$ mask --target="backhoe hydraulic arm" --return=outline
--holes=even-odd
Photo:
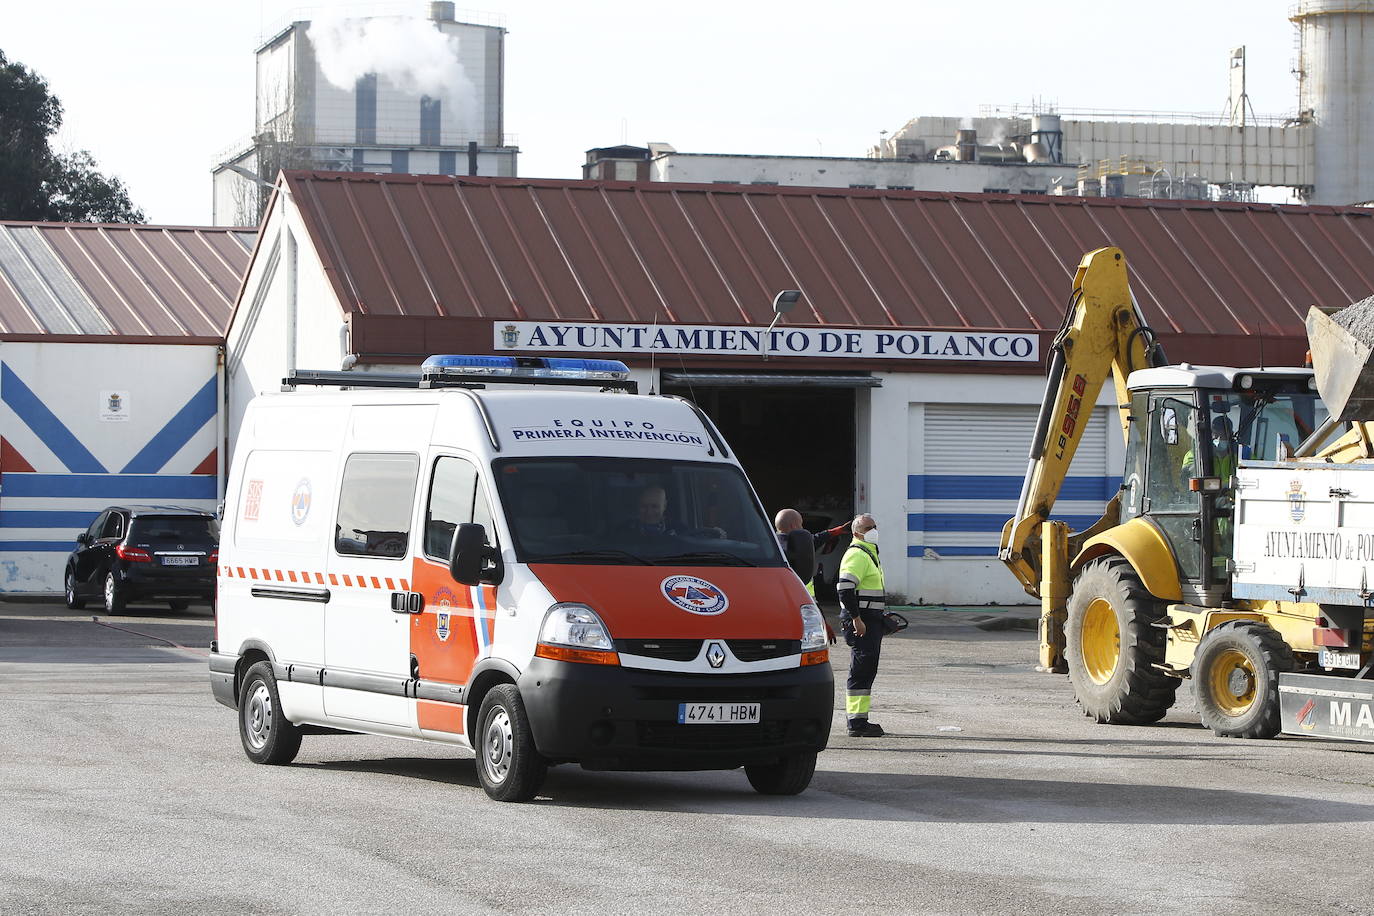
[[[1062,667],[1062,623],[1067,596],[1070,553],[1083,536],[1070,536],[1066,523],[1052,520],[1051,514],[1102,387],[1109,374],[1113,377],[1123,437],[1128,429],[1130,406],[1126,382],[1130,371],[1164,364],[1163,356],[1130,293],[1126,260],[1120,249],[1109,247],[1091,251],[1080,260],[1063,324],[1050,346],[1046,387],[1030,449],[1027,472],[1014,516],[1004,526],[998,555],[1031,595],[1042,599],[1041,662],[1045,668]],[[1117,499],[1112,501],[1092,531],[1116,514]]]

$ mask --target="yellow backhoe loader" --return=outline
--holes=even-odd
[[[1183,679],[1191,679],[1202,722],[1222,736],[1268,737],[1281,732],[1374,741],[1374,683],[1371,674],[1374,610],[1374,371],[1368,367],[1370,348],[1316,308],[1307,317],[1314,368],[1247,369],[1168,363],[1130,293],[1126,260],[1119,248],[1103,248],[1083,256],[1064,320],[1050,350],[1048,380],[1016,513],[1003,528],[999,556],[1041,605],[1040,664],[1043,670],[1068,674],[1083,713],[1103,723],[1144,724],[1164,717]],[[1108,376],[1113,379],[1126,456],[1121,488],[1095,524],[1077,533],[1053,516],[1054,505],[1091,411]]]

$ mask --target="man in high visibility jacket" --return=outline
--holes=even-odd
[[[851,523],[853,538],[842,559],[837,582],[837,589],[841,607],[840,619],[846,643],[852,648],[846,695],[847,732],[850,737],[881,737],[885,732],[879,724],[870,721],[871,689],[877,672],[884,630],[885,588],[876,541],[877,524],[870,514],[860,514]]]

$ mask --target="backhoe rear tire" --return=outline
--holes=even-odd
[[[1076,700],[1087,716],[1105,724],[1149,724],[1162,719],[1173,704],[1180,680],[1153,667],[1164,660],[1165,630],[1154,625],[1163,615],[1163,606],[1150,595],[1129,563],[1119,556],[1108,556],[1089,562],[1076,577],[1067,606],[1066,657]]]
[[[1291,671],[1294,666],[1293,652],[1277,631],[1258,621],[1242,620],[1223,624],[1205,634],[1196,652],[1191,670],[1194,699],[1203,724],[1220,737],[1269,738],[1279,733],[1281,726],[1278,680],[1280,672]]]

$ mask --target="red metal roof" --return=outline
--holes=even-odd
[[[171,227],[113,224],[0,222],[0,339],[67,339],[94,335],[113,339],[221,342],[258,232],[249,228]]]
[[[288,171],[285,180],[353,325],[386,317],[500,319],[736,324],[767,324],[775,292],[789,287],[804,290],[804,304],[787,317],[788,324],[1051,331],[1058,328],[1076,264],[1087,250],[1111,244],[1127,251],[1137,299],[1161,337],[1246,339],[1303,336],[1303,316],[1310,304],[1344,304],[1374,293],[1374,210],[1201,202],[720,185],[508,179]]]

